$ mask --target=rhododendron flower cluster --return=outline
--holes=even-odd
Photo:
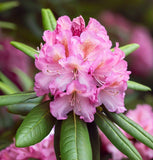
[[[35,144],[35,145],[23,148],[17,148],[15,145],[15,143],[12,144],[8,147],[0,152],[0,160],[29,160],[29,158],[35,158],[41,160],[56,160],[56,156],[54,150],[54,136],[55,135],[51,134],[48,136],[43,140],[39,143]]]
[[[111,112],[121,113],[125,111],[124,100],[125,91],[127,88],[127,82],[130,73],[127,69],[127,63],[124,59],[125,54],[117,47],[119,47],[118,42],[113,52],[111,49],[112,44],[105,29],[98,21],[91,17],[88,24],[85,28],[84,19],[80,16],[72,20],[72,22],[68,16],[62,16],[57,21],[56,29],[53,31],[46,30],[43,35],[44,45],[41,45],[38,56],[36,56],[35,65],[40,71],[35,77],[35,85],[34,89],[38,96],[50,93],[54,96],[54,100],[50,102],[50,110],[53,116],[59,119],[66,119],[69,112],[72,111],[86,122],[92,122],[94,119],[94,114],[96,111],[96,107],[102,104]]]
[[[138,124],[146,131],[152,135],[153,135],[153,111],[151,106],[146,104],[142,105],[138,104],[140,105],[137,105],[135,110],[129,110],[126,115],[126,116],[134,121]],[[140,142],[135,140],[134,138],[127,133],[125,131],[121,130],[124,134],[131,142],[135,147],[141,155],[143,159],[144,160],[151,160],[153,157],[153,150],[148,147]],[[112,154],[112,159],[115,160],[122,160],[120,159],[125,158],[127,157],[116,148],[115,147],[107,138],[101,131],[99,131],[102,142],[103,146],[102,144],[104,150],[107,151]]]

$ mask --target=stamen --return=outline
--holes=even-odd
[[[72,97],[70,103],[70,104],[73,108],[76,107],[77,107],[77,109],[80,113],[81,109],[80,100],[78,96],[77,97],[77,93],[76,90],[73,94],[72,92]]]
[[[102,86],[104,85],[104,82],[100,81],[98,78],[94,77],[97,82]]]
[[[76,80],[78,76],[78,71],[75,67],[73,71],[74,76],[74,80]]]

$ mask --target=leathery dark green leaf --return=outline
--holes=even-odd
[[[132,44],[124,45],[126,46],[121,46],[120,48],[125,54],[125,56],[127,56],[133,52],[137,49],[139,48],[139,44],[133,43]]]
[[[88,123],[87,125],[89,133],[91,145],[92,147],[93,160],[100,160],[100,140],[98,131],[97,126],[95,123],[96,122],[91,122],[93,123]]]
[[[131,54],[133,52],[138,48],[139,48],[139,44],[133,43],[131,44],[129,44],[119,47],[125,54],[125,56],[127,56]],[[112,48],[111,51],[114,51],[114,48]]]
[[[61,160],[84,160],[82,159],[92,160],[92,152],[89,135],[86,123],[77,116],[75,114],[71,113],[69,115],[67,119],[62,121],[61,131],[60,142]]]
[[[7,106],[7,110],[12,113],[15,114],[23,115],[24,116],[28,114],[33,108],[40,104],[43,99],[43,96],[41,96],[39,97],[30,99],[22,103],[10,105]]]
[[[15,137],[16,141],[16,146],[19,147],[25,147],[33,145],[39,142],[45,138],[50,132],[55,123],[55,118],[52,117],[50,113],[49,105],[49,101],[47,101],[37,106],[31,110],[31,111],[26,117],[18,129]]]
[[[36,98],[37,97],[35,92],[19,92],[21,93],[17,93],[6,95],[4,95],[0,96],[0,106],[4,106],[16,104],[21,103],[27,100],[32,98]]]
[[[57,160],[61,160],[60,149],[60,139],[61,127],[62,121],[61,120],[57,120],[55,124],[55,128],[54,141],[54,148]]]
[[[41,11],[42,15],[42,21],[44,30],[48,30],[52,31],[55,30],[56,26],[56,22],[57,23],[55,18],[51,10],[49,9],[42,9],[42,13]]]
[[[128,88],[140,91],[151,91],[151,88],[142,84],[132,81],[127,81]]]
[[[142,160],[141,156],[140,155],[133,145],[131,143],[123,134],[114,124],[114,123],[107,118],[104,114],[97,112],[95,115],[95,121],[98,126],[101,130],[112,143],[117,148],[130,159],[133,160]]]
[[[34,59],[35,59],[35,55],[39,54],[38,51],[31,47],[23,43],[14,41],[9,42],[12,44],[10,45],[12,45],[16,48],[23,52],[27,55]]]
[[[119,126],[128,133],[136,139],[146,145],[152,149],[153,149],[153,136],[151,135],[147,132],[140,126],[132,120],[127,117],[123,114],[109,113],[111,112],[108,112],[105,108],[105,112],[108,116],[110,118]]]

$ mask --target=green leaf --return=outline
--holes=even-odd
[[[12,88],[13,91],[14,89],[14,94],[16,92],[20,92],[19,88],[8,78],[1,72],[0,73],[0,78],[2,82],[3,82],[11,88]]]
[[[35,59],[35,54],[38,54],[38,51],[31,47],[27,45],[20,42],[12,41],[10,42],[11,44],[12,45],[16,48],[23,52],[27,55],[34,59]]]
[[[130,44],[120,47],[120,48],[125,54],[125,56],[127,56],[133,52],[138,48],[140,47],[139,44],[133,43],[131,44]]]
[[[0,96],[0,106],[5,106],[15,104],[21,103],[29,99],[37,97],[35,92],[26,92],[28,93],[24,92],[20,92],[22,93],[17,93],[8,95],[4,95]]]
[[[140,155],[133,145],[130,142],[124,135],[113,123],[113,122],[108,119],[104,114],[100,113],[97,112],[95,115],[95,121],[98,126],[101,130],[112,143],[117,148],[124,154],[127,155],[128,158],[134,160],[142,160],[141,156]]]
[[[21,84],[21,86],[22,86],[24,91],[28,91],[33,88],[33,81],[32,80],[28,75],[18,68],[15,68],[13,71],[16,73]]]
[[[13,89],[6,84],[0,81],[0,90],[5,94],[10,94],[17,93],[13,90],[15,89]],[[0,107],[1,105],[1,97],[0,99]]]
[[[140,91],[151,91],[151,87],[150,89],[149,87],[133,81],[127,81],[128,88]]]
[[[28,114],[32,109],[38,105],[40,104],[38,103],[21,103],[19,104],[9,105],[8,104],[7,109],[10,113],[22,115],[24,116]]]
[[[57,23],[55,18],[51,10],[49,9],[42,9],[42,13],[41,11],[42,15],[42,21],[44,30],[48,30],[52,31],[55,30],[56,26]]]
[[[136,123],[127,117],[123,114],[119,114],[108,112],[106,109],[105,112],[109,117],[110,118],[119,126],[128,133],[136,139],[143,143],[149,147],[153,149],[153,136],[151,135],[147,132],[141,127]]]
[[[86,123],[77,116],[76,115],[71,113],[66,120],[62,121],[61,131],[60,142],[61,160],[81,160],[85,159],[88,160],[92,160],[92,152],[89,135]]]
[[[10,1],[8,2],[4,2],[0,3],[0,12],[8,10],[18,6],[19,4],[19,2],[17,1]]]
[[[57,120],[55,124],[55,128],[54,141],[54,148],[56,155],[57,160],[61,160],[60,149],[60,141],[61,127],[62,121],[61,120]]]
[[[18,129],[15,137],[16,141],[16,146],[19,147],[25,147],[36,144],[37,143],[44,139],[50,132],[55,123],[55,119],[51,116],[49,106],[49,102],[45,102],[45,103],[39,105],[32,109],[31,111],[26,117]]]
[[[28,100],[23,103],[16,104],[10,105],[7,106],[7,110],[12,113],[15,114],[23,115],[24,116],[28,114],[34,107],[40,104],[43,98],[43,96],[39,97],[31,99]]]
[[[15,30],[17,28],[15,24],[10,22],[0,21],[0,28],[9,29]]]
[[[125,56],[127,56],[133,52],[138,48],[139,48],[139,45],[135,43],[131,43],[133,44],[124,45],[126,46],[119,47],[125,54]],[[111,51],[114,51],[114,48],[112,48]]]
[[[100,140],[98,130],[96,125],[95,122],[91,122],[93,123],[88,123],[87,125],[89,133],[91,145],[92,147],[92,155],[93,153],[92,157],[94,157],[91,159],[96,160],[100,160]]]

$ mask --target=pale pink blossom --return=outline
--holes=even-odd
[[[126,115],[128,117],[137,123],[146,131],[152,135],[153,135],[153,114],[152,107],[149,105],[145,104],[143,105],[137,105],[135,110],[129,110]],[[151,160],[153,157],[153,150],[148,147],[142,143],[138,141],[135,140],[132,136],[128,134],[124,131],[121,128],[121,130],[124,134],[131,142],[133,144],[140,154],[142,156],[143,160]],[[122,158],[126,158],[126,156],[117,149],[107,138],[101,131],[99,131],[101,140],[102,142],[102,146],[109,154],[110,152],[112,156],[112,160],[121,160]]]
[[[104,104],[109,111],[114,112],[120,113],[125,111],[124,103],[124,99],[125,91],[127,88],[127,81],[129,77],[130,72],[127,71],[127,62],[123,60],[125,55],[119,48],[118,42],[113,53],[110,49],[112,44],[106,31],[104,27],[98,21],[93,18],[90,18],[88,25],[85,27],[84,19],[80,16],[75,18],[71,21],[68,16],[63,16],[58,19],[56,29],[53,31],[45,31],[42,39],[46,42],[42,45],[39,51],[39,56],[36,56],[35,64],[37,68],[41,71],[35,77],[35,85],[34,89],[38,96],[50,93],[54,96],[54,100],[50,104],[50,110],[53,116],[54,116],[58,119],[66,119],[67,115],[70,111],[74,111],[82,119],[87,122],[92,122],[94,119],[94,114],[96,111],[96,107],[102,104]]]
[[[151,106],[146,104],[142,105],[137,105],[136,109],[135,110],[131,110],[127,113],[127,117],[128,117],[137,123],[146,131],[152,135],[153,135],[153,111]],[[153,158],[153,150],[149,148],[143,144],[139,142],[135,141],[137,142],[134,142],[134,144],[137,150],[139,151],[143,158],[143,160],[149,160]],[[128,138],[130,138],[130,135],[127,135]]]
[[[121,15],[119,14],[108,11],[104,11],[100,16],[100,19],[102,23],[106,25],[109,31],[113,34],[115,38],[117,37],[120,41],[122,44],[131,43],[136,43],[140,45],[140,47],[130,55],[129,56],[129,67],[133,74],[140,76],[148,76],[152,73],[153,69],[153,40],[149,31],[145,26],[141,26],[141,25],[130,22],[130,21]]]
[[[96,110],[93,103],[91,99],[94,99],[94,95],[92,91],[88,92],[87,93],[87,89],[86,85],[81,84],[77,81],[73,81],[72,83],[68,85],[67,90],[67,92],[59,95],[55,100],[50,103],[50,107],[53,115],[54,116],[58,119],[62,117],[62,119],[66,119],[67,117],[67,113],[71,111],[72,110],[74,110],[75,114],[80,115],[80,118],[85,120],[84,121],[92,122],[94,118],[94,114],[96,111]]]
[[[15,143],[11,144],[10,146],[5,149],[1,151],[0,152],[0,160],[28,160],[30,158],[35,158],[41,160],[56,160],[56,156],[54,150],[54,137],[51,133],[50,135],[45,138],[45,139],[38,143],[32,146],[27,147],[23,148],[17,148],[15,145]]]
[[[140,47],[130,55],[130,68],[134,74],[141,76],[148,76],[153,70],[153,40],[150,33],[149,32],[146,28],[141,26],[136,26],[132,31],[132,33],[130,39],[130,43],[136,43],[140,45]]]

